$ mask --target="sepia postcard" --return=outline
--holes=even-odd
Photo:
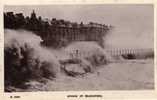
[[[1,98],[5,100],[12,99],[19,99],[25,100],[29,99],[50,100],[71,100],[80,99],[95,100],[100,99],[104,100],[113,99],[157,99],[156,90],[156,79],[155,81],[156,73],[156,5],[154,0],[150,1],[146,0],[142,2],[141,1],[123,2],[114,0],[111,2],[91,2],[87,0],[79,1],[76,0],[63,2],[64,1],[46,1],[42,0],[40,1],[36,0],[28,2],[25,0],[21,2],[16,1],[12,2],[8,0],[2,2],[1,9],[2,13],[0,34],[1,38],[0,40],[1,52],[1,66],[0,70],[1,76]]]

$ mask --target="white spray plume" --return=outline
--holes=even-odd
[[[26,44],[30,47],[34,49],[36,51],[34,52],[35,54],[31,56],[37,56],[41,58],[41,60],[50,60],[55,61],[57,62],[55,57],[52,52],[45,48],[40,45],[40,44],[43,40],[38,36],[34,34],[33,33],[28,31],[22,30],[15,31],[15,30],[6,29],[5,31],[5,35],[4,39],[5,37],[4,41],[5,39],[4,44],[5,48],[8,47],[12,47],[13,45],[18,45],[22,47],[26,46],[24,45]],[[16,41],[16,44],[15,43]]]
[[[51,72],[53,73],[54,71],[57,75],[58,74],[60,70],[59,66],[60,66],[59,62],[51,51],[45,47],[43,47],[39,44],[42,42],[42,39],[38,36],[31,32],[23,30],[15,30],[5,29],[5,34],[4,41],[5,39],[4,45],[5,49],[12,48],[16,48],[18,53],[18,56],[23,57],[23,54],[21,52],[22,49],[25,49],[23,50],[29,52],[28,56],[29,56],[31,57],[27,59],[32,61],[28,64],[33,64],[35,60],[39,60],[38,64],[39,63],[40,64],[45,63],[43,62],[49,63],[48,69],[53,71]],[[40,66],[39,67],[40,69]]]

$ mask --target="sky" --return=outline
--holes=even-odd
[[[32,10],[35,10],[37,16],[42,16],[42,18],[49,18],[49,19],[53,18],[69,20],[69,21],[76,22],[80,23],[81,21],[85,23],[91,22],[90,21],[114,26],[114,29],[106,36],[105,41],[106,45],[111,47],[122,48],[153,48],[153,36],[154,36],[153,32],[154,28],[153,28],[154,23],[153,18],[154,20],[153,9],[153,5],[149,4],[133,4],[135,5],[127,4],[114,4],[116,5],[110,4],[99,4],[95,5],[45,5],[19,6],[5,6],[4,8],[4,12],[8,11],[12,11],[16,13],[22,13],[26,16],[30,16]]]

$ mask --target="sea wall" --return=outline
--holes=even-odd
[[[108,25],[91,22],[87,23],[89,24],[85,24],[82,22],[80,23],[72,22],[61,19],[52,18],[51,20],[47,19],[42,19],[41,15],[37,17],[35,12],[33,11],[30,16],[31,17],[27,16],[26,17],[21,13],[14,14],[14,12],[8,12],[4,13],[4,28],[11,29],[22,29],[31,31],[38,35],[44,40],[43,43],[44,45],[49,46],[55,47],[60,47],[65,46],[74,41],[96,41],[99,45],[103,47],[103,38],[108,32],[111,28],[113,26],[108,26]]]

